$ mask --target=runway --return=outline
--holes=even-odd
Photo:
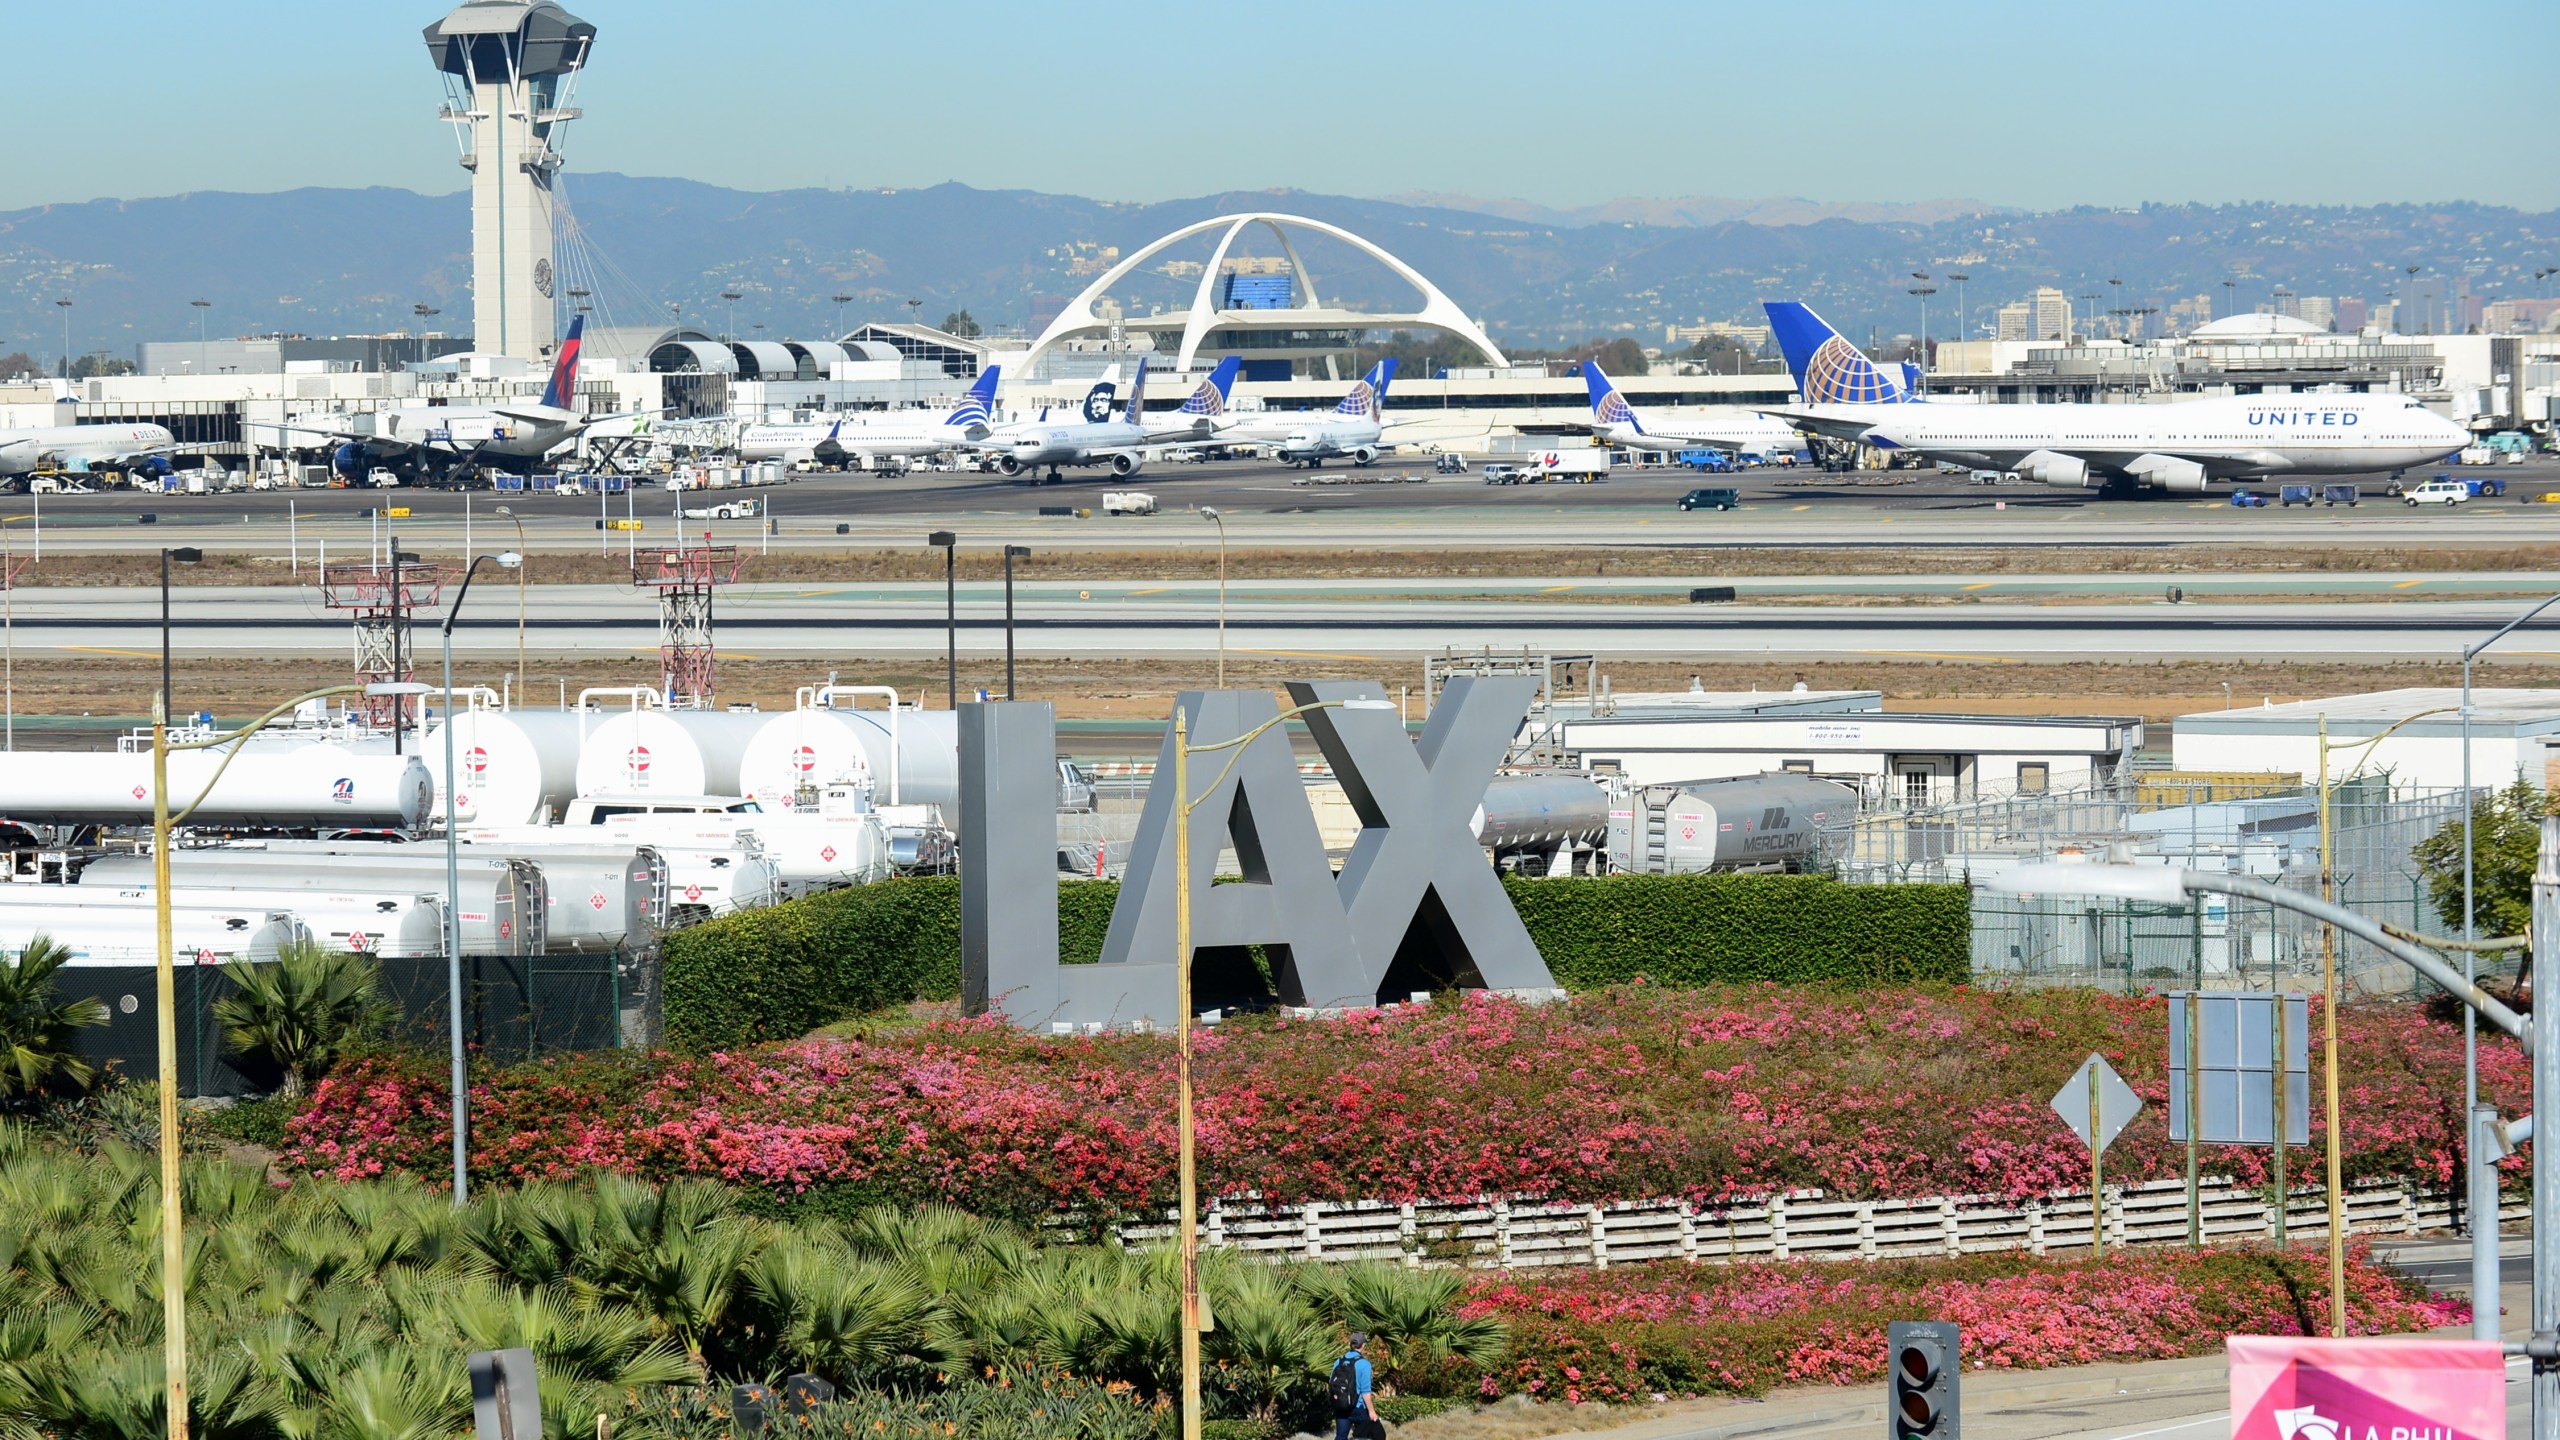
[[[1230,591],[1224,641],[1231,653],[1369,661],[1485,647],[1657,659],[1763,657],[1775,660],[1855,657],[1963,661],[2147,661],[2191,659],[2378,661],[2447,658],[2512,614],[2513,604],[2470,600],[2189,603],[2103,600],[2071,605],[1995,602],[1947,608],[1878,602],[1822,605],[1633,603],[1578,604],[1539,600],[1324,597]],[[715,613],[721,652],[751,657],[939,655],[946,641],[941,588],[906,584],[846,590],[748,586],[720,596]],[[1220,641],[1214,587],[1041,585],[1017,591],[1015,637],[1020,654],[1045,657],[1188,657],[1213,653]],[[305,590],[200,587],[186,591],[174,623],[176,646],[189,653],[340,654],[349,647],[349,625]],[[13,642],[19,651],[157,653],[158,598],[156,590],[22,591],[14,603]],[[618,586],[546,586],[526,619],[528,643],[542,653],[633,654],[657,648],[656,610],[647,597]],[[515,609],[501,590],[456,626],[457,654],[496,657],[514,649]],[[1005,637],[999,591],[975,585],[959,604],[959,648],[973,655],[1001,654]],[[2501,657],[2543,660],[2560,651],[2559,633],[2544,646],[2523,635]]]

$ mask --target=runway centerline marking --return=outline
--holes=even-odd
[[[1911,657],[1991,663],[2024,663],[2016,657],[1884,649],[1871,649],[1852,652],[1863,655]]]
[[[2395,590],[2404,590],[2422,585],[2427,582],[2422,579],[2414,579],[2397,583],[2392,586]]]
[[[62,650],[84,653],[91,653],[139,658],[158,658],[159,651],[149,652],[103,647],[77,646],[61,646]]]
[[[1376,663],[1377,657],[1369,655],[1347,654],[1331,652],[1312,652],[1289,650],[1236,649],[1234,653],[1289,658],[1312,658]]]
[[[1976,591],[1991,588],[2003,582],[1993,581],[1985,581],[1965,585],[1959,588],[1965,591]]]
[[[1156,587],[1126,592],[1126,598],[1169,593],[1171,587]]]
[[[1576,589],[1578,585],[1566,584],[1543,588],[1539,593],[1546,594],[1555,594],[1567,592]]]

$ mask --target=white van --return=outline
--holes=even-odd
[[[2471,498],[2471,491],[2468,485],[2458,480],[2434,479],[2404,493],[2404,503],[2413,506],[2428,504],[2453,506],[2465,503]]]

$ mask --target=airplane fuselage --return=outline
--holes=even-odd
[[[2155,405],[2036,404],[2014,405],[1913,404],[1890,407],[1895,413],[1868,426],[1862,438],[1879,448],[1912,450],[1932,458],[2023,473],[2058,484],[2088,484],[2073,468],[2187,489],[2205,481],[2288,475],[2338,475],[2400,470],[2441,460],[2468,443],[2468,432],[2405,396],[2314,395],[2197,400]]]
[[[796,459],[805,456],[831,463],[849,455],[915,457],[963,448],[974,442],[971,427],[949,425],[937,418],[917,421],[884,420],[878,423],[814,422],[751,426],[739,430],[737,448],[740,460]]]
[[[1143,462],[1143,450],[1150,444],[1166,443],[1152,438],[1147,428],[1116,420],[1100,422],[1011,426],[993,446],[1008,473],[1039,468],[1108,464],[1120,475],[1134,474]]]
[[[16,476],[32,472],[45,462],[114,465],[169,452],[175,445],[171,432],[161,425],[144,423],[95,425],[50,426],[0,430],[0,476]]]
[[[1782,422],[1768,419],[1753,411],[1725,407],[1709,413],[1669,415],[1645,414],[1634,423],[1622,422],[1597,426],[1598,433],[1611,445],[1632,449],[1668,452],[1695,445],[1752,453],[1799,450],[1803,443],[1794,428]]]
[[[1349,458],[1360,464],[1368,464],[1378,456],[1383,428],[1377,421],[1352,417],[1330,417],[1304,420],[1289,429],[1277,443],[1276,454],[1289,463],[1310,463],[1332,458]]]

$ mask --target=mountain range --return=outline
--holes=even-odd
[[[2536,294],[2534,271],[2560,262],[2560,216],[2465,203],[2321,208],[2264,204],[2022,212],[1962,201],[1870,206],[1702,199],[1622,201],[1575,211],[1433,194],[1369,200],[1304,192],[1237,192],[1148,205],[947,184],[919,189],[742,191],[689,180],[572,173],[559,269],[608,325],[682,320],[716,332],[798,337],[835,333],[836,324],[968,310],[991,329],[1029,326],[1120,256],[1181,225],[1220,214],[1273,209],[1330,221],[1380,244],[1431,278],[1509,346],[1543,346],[1623,333],[1661,345],[1666,325],[1759,318],[1760,298],[1806,298],[1852,337],[1917,329],[1914,270],[1933,276],[1932,334],[1946,338],[1958,270],[1977,331],[1998,304],[2050,283],[2105,309],[2210,295],[2214,309],[2267,303],[2274,289],[2381,299],[2417,270],[2494,295]],[[435,307],[430,329],[468,325],[468,197],[375,188],[196,194],[0,211],[0,350],[57,356],[68,319],[73,351],[130,356],[136,341],[213,334],[380,332],[418,325],[415,305]],[[1411,303],[1402,281],[1350,247],[1320,237],[1299,247],[1324,299],[1379,306]],[[1172,272],[1142,271],[1123,294],[1134,309],[1188,299],[1209,245],[1203,239]]]

